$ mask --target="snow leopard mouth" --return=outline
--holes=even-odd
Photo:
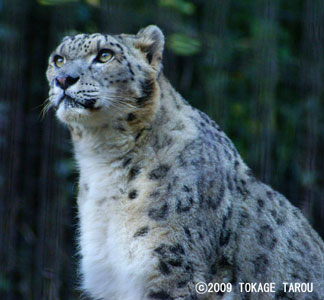
[[[65,108],[81,108],[93,110],[97,110],[101,108],[99,107],[95,107],[96,99],[87,99],[82,102],[77,100],[77,99],[70,97],[72,96],[67,95],[64,93],[59,99],[57,103],[56,108],[57,108],[62,104],[63,104]]]

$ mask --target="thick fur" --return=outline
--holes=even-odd
[[[50,105],[56,107],[58,118],[68,125],[72,136],[76,158],[80,171],[78,204],[80,224],[80,235],[82,287],[93,299],[116,300],[173,299],[298,299],[318,300],[324,298],[324,244],[297,208],[291,205],[284,196],[257,180],[242,160],[232,143],[218,125],[205,114],[190,106],[173,88],[163,75],[161,62],[164,43],[163,33],[155,26],[149,26],[135,35],[124,35],[114,36],[97,34],[66,37],[50,57],[47,75],[50,85]],[[215,283],[230,282],[233,286],[232,292],[223,294],[217,293],[196,294],[195,285],[200,281]],[[276,293],[247,293],[238,291],[239,282],[276,282]],[[310,282],[315,285],[312,293],[283,292],[282,282]],[[75,101],[62,100],[63,90],[57,85],[56,78],[68,76],[79,79],[64,92]],[[100,63],[95,59],[100,49],[111,49],[115,57],[107,63]],[[53,57],[58,54],[65,58],[65,64],[59,69],[53,63]]]

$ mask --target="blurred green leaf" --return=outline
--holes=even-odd
[[[239,103],[233,103],[231,106],[231,111],[234,117],[239,117],[244,115],[245,113],[245,108],[243,104]]]
[[[170,36],[169,41],[167,45],[173,52],[179,55],[185,56],[189,56],[194,55],[200,52],[201,47],[201,43],[198,39],[190,37],[182,33],[175,33]]]
[[[86,3],[92,6],[96,7],[100,7],[100,0],[86,0]]]
[[[195,11],[195,6],[191,3],[189,1],[181,0],[160,0],[159,3],[162,6],[177,10],[178,11],[183,14],[188,15],[192,15]]]
[[[7,41],[10,39],[17,39],[19,36],[18,32],[15,29],[15,28],[7,26],[8,25],[1,25],[0,28],[0,40]]]
[[[313,172],[308,171],[304,170],[300,173],[301,181],[302,185],[306,187],[311,187],[316,181],[316,174]]]
[[[65,159],[63,159],[57,162],[55,166],[56,167],[55,170],[58,177],[62,178],[66,178],[73,174],[75,170],[75,163],[73,159],[69,158]]]
[[[80,0],[38,0],[38,3],[42,5],[46,5],[50,6],[55,5],[60,5],[73,2],[77,2]]]
[[[10,290],[11,287],[10,284],[9,280],[6,278],[4,274],[0,273],[0,291],[6,291]]]

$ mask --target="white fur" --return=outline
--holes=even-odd
[[[79,196],[80,242],[82,259],[81,264],[81,272],[83,276],[83,288],[91,294],[95,299],[134,300],[142,300],[144,296],[145,284],[154,262],[147,249],[137,242],[133,237],[134,232],[129,232],[129,227],[125,226],[131,216],[125,213],[125,201],[123,201],[123,193],[125,189],[125,173],[113,163],[107,165],[107,159],[99,155],[90,157],[83,154],[78,157],[78,153],[82,152],[80,148],[76,151],[81,170],[80,185],[86,181],[89,189],[86,195]],[[118,200],[113,199],[118,196]]]

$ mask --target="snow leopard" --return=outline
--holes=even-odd
[[[282,195],[257,179],[243,161],[232,142],[215,122],[204,113],[193,107],[175,90],[163,73],[162,61],[165,39],[161,29],[153,24],[134,34],[80,34],[65,37],[50,56],[47,75],[50,88],[48,107],[53,107],[59,120],[64,123],[70,132],[79,173],[78,204],[81,287],[91,299],[114,300],[139,300],[252,299],[317,300],[324,299],[324,243],[299,210]],[[243,283],[274,284],[276,290],[253,292],[242,289]],[[285,284],[310,284],[313,288],[307,292],[288,288]]]

